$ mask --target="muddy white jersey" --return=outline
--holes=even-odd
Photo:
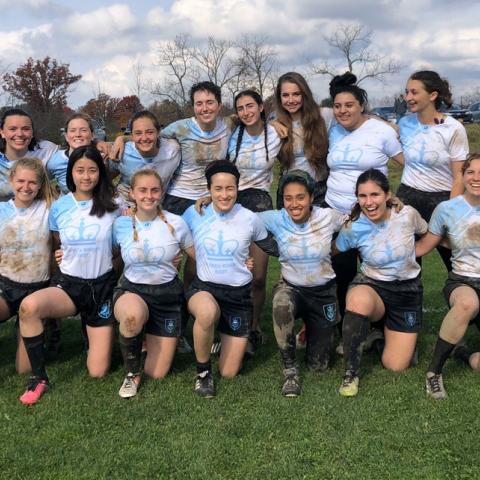
[[[239,191],[251,188],[260,189],[269,192],[273,177],[272,171],[276,157],[281,147],[281,141],[276,131],[271,125],[267,125],[267,135],[268,161],[267,160],[265,142],[265,135],[263,131],[260,135],[254,136],[249,135],[246,129],[244,129],[237,158],[235,160],[237,143],[240,129],[238,128],[234,131],[230,139],[228,150],[230,161],[234,162],[240,172]]]
[[[359,249],[362,262],[360,268],[365,275],[371,278],[384,281],[405,280],[416,278],[420,272],[420,268],[415,258],[415,235],[422,235],[427,232],[428,225],[414,208],[405,205],[402,210],[398,213],[392,208],[389,220],[376,223],[372,222],[362,213],[356,221],[347,223],[340,232],[336,240],[336,246],[339,251],[346,251],[350,249]]]
[[[202,130],[194,117],[187,119],[179,120],[167,126],[161,133],[162,137],[176,140],[180,144],[181,156],[180,164],[170,184],[168,193],[175,196],[195,200],[208,194],[205,173],[206,166],[213,161],[226,158],[231,129],[222,118],[217,118],[215,128],[210,131]]]
[[[471,277],[480,278],[480,206],[471,206],[464,197],[465,196],[461,195],[450,200],[440,203],[433,212],[429,225],[429,231],[436,235],[443,236],[447,236],[452,249],[452,269],[455,274]]]
[[[416,113],[404,117],[399,121],[400,134],[405,160],[405,164],[401,181],[404,184],[415,189],[428,192],[451,191],[453,182],[451,167],[451,162],[464,161],[469,153],[469,145],[465,129],[461,123],[449,116],[445,118],[443,123],[436,125],[425,125],[419,122]]]
[[[331,244],[334,233],[340,230],[347,216],[329,208],[322,208],[313,206],[309,220],[302,224],[295,223],[284,209],[275,211],[269,211],[257,213],[264,223],[266,228],[274,237],[278,245],[280,256],[281,273],[283,278],[290,283],[297,286],[322,286],[335,277],[331,262]]]
[[[48,280],[50,268],[51,252],[50,232],[48,222],[48,210],[44,201],[35,200],[29,208],[17,208],[12,200],[0,203],[0,275],[16,282],[23,283],[34,283]]]

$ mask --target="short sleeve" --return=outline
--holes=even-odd
[[[52,231],[58,232],[59,230],[58,226],[57,221],[58,208],[54,205],[53,205],[50,210],[48,220],[49,225],[49,229]]]
[[[342,227],[336,239],[336,246],[339,251],[344,252],[354,248],[356,248],[356,244],[354,236],[353,227],[352,229],[353,223],[349,221],[349,224]]]
[[[440,236],[444,236],[447,230],[446,225],[444,219],[444,205],[443,207],[444,202],[441,202],[435,209],[430,220],[429,224],[428,229],[432,234]]]
[[[393,127],[388,126],[390,125],[385,125],[386,129],[385,131],[384,152],[388,157],[393,157],[401,153],[402,153],[402,147],[397,134]]]
[[[334,209],[331,209],[331,218],[333,231],[336,232],[340,231],[342,227],[348,219],[348,215],[342,213]]]
[[[451,161],[463,161],[467,158],[469,151],[469,145],[467,136],[465,128],[461,125],[458,125],[451,138],[448,148],[449,153]]]
[[[161,130],[161,137],[171,139],[177,139],[177,129],[178,121],[177,121],[168,125],[168,126]]]
[[[265,239],[268,235],[267,231],[263,222],[256,214],[253,214],[252,217],[253,221],[253,225],[252,240],[255,241],[259,241]]]
[[[417,210],[412,207],[412,214],[414,227],[414,231],[416,235],[421,235],[425,234],[428,230],[428,224],[421,216]]]
[[[193,245],[193,240],[192,235],[188,226],[184,219],[182,217],[178,217],[178,220],[176,228],[176,235],[178,239],[180,247],[183,251]]]

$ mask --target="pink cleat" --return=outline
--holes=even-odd
[[[19,399],[21,403],[28,406],[37,403],[41,396],[49,389],[49,385],[48,380],[35,377],[31,377],[26,390],[20,397]]]

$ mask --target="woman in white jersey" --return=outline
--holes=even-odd
[[[237,202],[255,213],[273,209],[273,204],[270,195],[270,189],[273,178],[273,166],[281,146],[281,141],[274,127],[266,123],[266,117],[262,98],[255,90],[246,90],[239,93],[233,100],[240,124],[234,131],[229,142],[228,153],[230,161],[236,165],[240,174]],[[265,300],[265,289],[268,264],[268,256],[257,245],[252,245],[252,255],[254,264],[252,288],[254,309],[252,327],[249,338],[248,353],[253,354],[256,348],[261,342],[260,318]]]
[[[274,331],[282,359],[284,379],[282,394],[288,397],[296,397],[301,393],[300,373],[296,358],[296,346],[294,328],[296,316],[301,316],[306,325],[307,342],[306,361],[309,370],[317,372],[325,371],[329,365],[335,329],[339,319],[337,307],[335,276],[331,262],[331,244],[334,233],[339,231],[347,217],[333,209],[312,206],[315,183],[307,172],[300,170],[290,170],[281,179],[279,190],[283,197],[284,208],[260,213],[258,214],[277,243],[282,277],[274,289],[272,304],[272,315]]]
[[[368,334],[370,322],[377,322],[384,319],[385,346],[382,355],[382,363],[385,368],[395,371],[402,371],[410,365],[414,352],[422,315],[422,298],[423,290],[420,277],[420,267],[415,259],[415,235],[424,235],[427,230],[427,224],[415,209],[405,206],[398,212],[393,209],[390,202],[391,195],[388,180],[383,173],[375,169],[369,169],[358,177],[356,184],[357,203],[352,211],[350,220],[341,230],[336,240],[336,249],[341,252],[351,249],[358,249],[362,260],[360,271],[351,284],[346,298],[346,310],[343,322],[343,338],[345,373],[339,393],[344,396],[354,396],[358,393],[359,370],[363,346]]]
[[[434,399],[446,399],[447,394],[443,384],[442,369],[457,344],[461,341],[470,323],[475,321],[479,327],[480,283],[480,154],[471,154],[463,165],[463,184],[465,189],[464,193],[440,203],[434,210],[429,225],[427,235],[417,242],[416,252],[418,256],[424,255],[440,244],[443,238],[447,238],[452,249],[452,269],[449,273],[443,292],[450,308],[442,322],[430,365],[426,377],[426,389],[429,396]],[[466,359],[475,370],[479,370],[479,353],[471,354],[465,351]]]
[[[46,172],[40,160],[33,158],[24,157],[15,162],[10,171],[10,182],[14,198],[0,204],[0,322],[4,322],[18,313],[19,307],[22,300],[35,291],[48,286],[50,276],[51,256],[51,246],[48,222],[48,213],[55,196]],[[16,361],[16,368],[19,373],[27,373],[30,369],[30,364],[20,335]]]
[[[195,318],[193,332],[197,369],[195,391],[200,397],[209,398],[215,396],[215,390],[210,359],[210,355],[216,324],[221,334],[221,349],[219,361],[219,369],[221,376],[229,378],[234,377],[241,368],[251,324],[253,309],[251,294],[252,273],[247,269],[246,262],[252,242],[265,239],[267,233],[260,219],[252,212],[236,203],[239,178],[239,172],[235,165],[225,159],[211,163],[206,169],[205,174],[212,202],[202,213],[198,213],[193,205],[182,215],[192,233],[195,249],[197,274],[186,294],[188,309]]]
[[[284,74],[278,79],[275,94],[276,118],[279,122],[287,127],[288,134],[278,156],[283,173],[291,169],[298,169],[306,171],[316,182],[314,197],[314,204],[321,205],[324,201],[328,171],[326,160],[328,148],[328,130],[331,126],[333,118],[332,110],[328,108],[320,108],[315,101],[311,89],[303,76],[295,72],[289,72]],[[282,199],[277,195],[277,208],[282,207]]]
[[[181,320],[185,307],[182,282],[178,279],[178,272],[172,263],[181,249],[194,258],[193,242],[187,225],[181,217],[162,210],[160,201],[164,193],[160,176],[155,169],[142,169],[132,175],[130,197],[134,203],[131,215],[117,218],[114,223],[113,230],[114,247],[119,247],[124,264],[124,271],[115,290],[114,301],[114,313],[119,325],[120,334],[119,339],[127,375],[119,391],[120,397],[127,398],[136,395],[141,377],[142,347],[145,326],[147,354],[144,369],[147,375],[156,379],[165,377],[170,369],[175,352],[178,337],[181,333]]]
[[[143,110],[133,115],[131,125],[131,141],[127,141],[120,160],[110,162],[109,166],[112,171],[120,173],[120,180],[116,187],[119,197],[117,201],[123,208],[134,205],[129,197],[131,179],[134,173],[145,168],[156,170],[162,180],[164,191],[168,188],[171,179],[180,162],[181,157],[179,144],[174,140],[164,138],[160,140],[160,125],[156,116],[151,111]]]
[[[441,78],[435,71],[418,71],[411,75],[407,83],[405,98],[411,114],[403,117],[399,123],[401,141],[405,158],[405,165],[397,194],[404,203],[417,209],[424,219],[428,222],[436,206],[441,202],[455,197],[463,192],[462,167],[470,149],[465,129],[462,124],[453,118],[441,112],[442,106],[451,107],[452,97],[448,81]],[[451,271],[451,251],[440,244],[437,248],[447,269]]]
[[[50,229],[53,233],[54,249],[61,248],[63,253],[60,265],[60,272],[51,280],[51,287],[36,292],[24,299],[20,307],[20,329],[32,368],[32,377],[25,392],[20,398],[21,403],[28,405],[35,404],[50,385],[45,368],[45,357],[42,318],[62,318],[74,315],[78,312],[85,314],[89,344],[87,367],[91,377],[103,377],[109,370],[114,320],[111,301],[116,279],[112,263],[112,227],[114,219],[118,216],[117,208],[113,200],[113,187],[108,177],[102,157],[95,147],[88,145],[76,149],[70,156],[67,171],[67,184],[71,192],[57,200],[52,206],[49,216]]]
[[[39,158],[45,167],[52,156],[58,149],[58,146],[48,141],[41,141],[39,142],[35,139],[33,121],[29,114],[20,109],[13,108],[5,111],[2,115],[0,121],[0,201],[4,201],[10,199],[13,195],[9,181],[9,177],[10,171],[15,161],[26,156]]]

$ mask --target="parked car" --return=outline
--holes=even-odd
[[[471,105],[468,109],[468,113],[469,113],[471,117],[471,121],[474,123],[480,123],[480,102],[476,102]]]
[[[453,104],[449,109],[445,111],[445,114],[451,116],[456,119],[464,123],[468,123],[472,121],[472,117],[469,111],[470,110],[466,108],[462,108],[458,105]]]
[[[378,116],[387,121],[392,123],[396,123],[396,116],[393,105],[392,107],[376,107],[371,110],[371,113]]]

